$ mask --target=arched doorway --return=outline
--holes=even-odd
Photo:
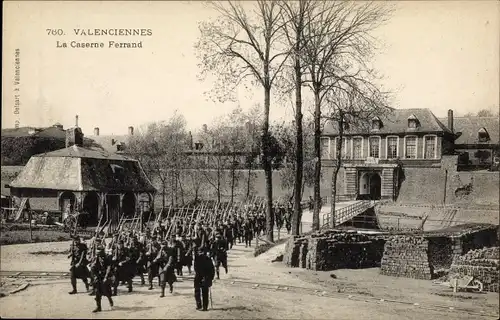
[[[379,174],[378,173],[374,173],[370,175],[369,183],[370,191],[370,196],[371,200],[380,200],[381,196],[381,178]]]
[[[136,205],[136,201],[135,197],[133,193],[125,193],[125,194],[122,201],[122,210],[125,218],[133,218],[135,214]]]
[[[97,226],[99,221],[99,197],[96,192],[89,192],[85,197],[83,201],[83,205],[82,212],[83,214],[80,221],[82,226]],[[102,225],[106,222],[102,220],[101,225]]]
[[[75,208],[76,198],[73,192],[68,191],[65,191],[60,195],[59,200],[59,206],[62,213],[62,222],[66,219],[69,214],[73,212]]]

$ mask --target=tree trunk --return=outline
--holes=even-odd
[[[336,218],[335,214],[336,208],[337,181],[338,177],[338,173],[341,167],[342,155],[342,149],[343,145],[342,141],[343,133],[344,121],[343,117],[343,113],[340,109],[339,114],[340,118],[338,122],[339,132],[339,142],[336,146],[336,157],[335,168],[332,176],[331,195],[332,193],[331,206],[331,219],[330,223],[332,229],[336,227]]]
[[[236,158],[235,160],[234,151],[233,153],[231,169],[231,198],[230,202],[232,205],[234,198],[235,178],[235,173],[236,169],[235,164]]]
[[[313,217],[312,230],[319,230],[319,218],[321,202],[320,188],[321,172],[321,145],[320,141],[321,133],[320,122],[321,112],[321,108],[320,94],[319,90],[315,90],[314,94],[315,100],[314,127],[314,145],[315,161],[314,184],[314,206]]]
[[[263,165],[265,173],[266,193],[267,202],[266,213],[266,218],[267,240],[273,243],[273,228],[274,224],[272,212],[273,205],[272,184],[272,168],[269,149],[269,124],[270,102],[270,91],[271,89],[270,85],[264,87],[264,93],[265,97],[264,102],[264,119],[262,129],[262,136],[263,144],[262,142],[263,154]]]
[[[296,132],[295,171],[294,191],[293,195],[294,199],[294,210],[292,218],[292,235],[299,235],[299,228],[301,221],[300,222],[302,207],[301,209],[303,170],[303,130],[302,123],[303,125],[302,112],[302,96],[301,92],[302,86],[302,76],[300,58],[298,54],[300,43],[301,32],[297,32],[297,40],[296,50],[297,52],[295,60],[295,100],[296,113],[295,111]]]
[[[162,209],[164,210],[166,206],[166,187],[165,182],[166,181],[162,180]]]
[[[247,185],[247,187],[246,197],[247,201],[250,195],[251,175],[252,172],[251,171],[251,162],[248,167]]]

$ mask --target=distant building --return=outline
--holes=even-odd
[[[342,160],[342,172],[337,179],[342,180],[343,188],[338,189],[341,198],[350,199],[362,198],[381,199],[395,199],[398,195],[403,173],[399,168],[441,168],[445,157],[466,151],[471,152],[479,150],[492,150],[499,147],[498,120],[489,119],[453,118],[453,111],[449,110],[447,119],[437,119],[430,109],[420,108],[418,109],[396,109],[392,112],[382,117],[375,116],[370,123],[363,125],[345,125],[341,152]],[[327,122],[322,133],[322,163],[326,170],[331,171],[335,163],[339,141],[338,132],[336,123]],[[490,156],[490,165],[494,157]],[[456,169],[458,163],[454,163]]]

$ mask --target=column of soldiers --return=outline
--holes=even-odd
[[[139,275],[142,285],[146,285],[146,276],[149,290],[153,290],[156,283],[160,289],[160,297],[165,297],[165,291],[168,283],[169,292],[173,293],[177,276],[183,276],[183,270],[185,266],[190,276],[194,267],[195,297],[198,310],[208,310],[208,289],[215,277],[220,278],[220,266],[228,274],[227,254],[237,242],[244,243],[246,247],[251,246],[254,238],[262,235],[265,231],[265,216],[259,206],[252,206],[245,208],[233,208],[224,213],[218,211],[209,224],[209,215],[201,215],[195,219],[167,219],[157,224],[153,230],[146,228],[143,233],[133,231],[116,233],[108,245],[106,245],[104,232],[98,233],[92,242],[90,249],[76,236],[70,249],[71,267],[71,284],[73,289],[69,294],[77,294],[77,279],[81,279],[92,296],[95,296],[96,306],[95,312],[101,311],[101,300],[103,296],[107,297],[109,304],[113,306],[113,296],[117,296],[119,285],[126,285],[129,293],[133,291],[133,278]],[[291,210],[280,203],[274,209],[276,224],[280,230],[284,223],[288,230]]]

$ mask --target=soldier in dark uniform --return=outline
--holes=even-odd
[[[212,285],[213,280],[215,275],[215,269],[211,259],[208,257],[206,249],[202,248],[197,248],[197,252],[195,256],[194,263],[195,276],[194,279],[194,292],[197,310],[208,311],[209,289]]]
[[[143,244],[139,242],[136,236],[134,236],[130,249],[131,258],[130,262],[134,272],[134,275],[139,275],[141,279],[141,285],[144,285],[145,283],[144,273],[146,272],[146,267],[145,250]]]
[[[153,290],[153,280],[155,277],[159,277],[159,267],[158,262],[154,261],[160,251],[161,247],[157,240],[157,236],[153,236],[149,241],[146,253],[147,267],[149,286],[148,290]],[[160,282],[158,278],[159,286]]]
[[[92,273],[94,274],[93,282],[93,286],[95,291],[95,297],[97,308],[92,312],[98,312],[102,311],[101,306],[101,302],[102,296],[107,297],[109,302],[110,306],[113,307],[112,293],[111,284],[112,262],[109,257],[106,256],[105,251],[103,246],[99,246],[97,249],[97,253],[91,266]]]
[[[245,247],[251,246],[253,231],[252,224],[250,220],[248,219],[244,222],[243,226],[243,230],[245,243]]]
[[[219,270],[221,263],[224,268],[227,275],[228,271],[227,260],[227,256],[228,244],[226,240],[222,238],[220,233],[219,233],[217,234],[216,235],[216,239],[213,244],[212,246],[212,250],[211,254],[213,259],[214,259],[217,278],[218,280],[219,278]]]
[[[187,266],[189,274],[193,273],[192,272],[191,267],[192,269],[193,259],[193,241],[184,237],[183,236],[182,242],[183,240],[185,250],[183,260],[183,266]]]
[[[113,284],[113,295],[116,296],[118,286],[121,281],[125,281],[128,285],[128,292],[132,292],[132,284],[133,272],[131,272],[130,263],[130,256],[129,251],[124,245],[124,241],[120,240],[117,245],[114,249],[113,255],[114,273],[115,278]]]
[[[173,292],[173,284],[176,280],[175,272],[174,270],[176,258],[174,255],[173,244],[169,245],[166,241],[164,241],[159,252],[157,258],[156,256],[155,262],[158,262],[159,266],[160,279],[161,293],[160,297],[164,297],[166,284],[168,281],[170,294]]]
[[[175,263],[175,269],[178,276],[183,276],[182,272],[183,262],[182,258],[184,255],[183,243],[180,240],[180,234],[178,237],[172,236],[171,235],[171,239],[170,243],[172,246],[171,251],[172,249],[175,256],[174,265]]]
[[[77,294],[77,279],[81,279],[85,285],[88,292],[89,290],[89,284],[88,279],[90,275],[87,265],[88,264],[87,255],[88,248],[86,244],[81,242],[79,236],[74,236],[70,251],[68,258],[71,258],[71,262],[70,273],[71,283],[73,290],[69,294]]]

